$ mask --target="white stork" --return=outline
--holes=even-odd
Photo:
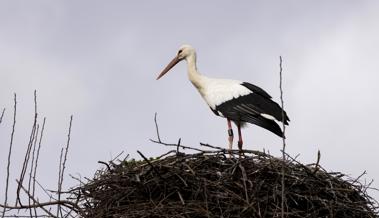
[[[281,137],[284,137],[282,131],[277,122],[284,120],[284,124],[288,125],[289,118],[284,111],[284,119],[282,119],[282,109],[276,102],[272,101],[271,96],[264,90],[252,84],[235,80],[210,78],[203,75],[198,72],[196,64],[196,53],[194,48],[189,45],[182,45],[174,58],[159,75],[156,80],[158,80],[180,61],[186,60],[187,64],[189,79],[206,102],[215,115],[227,118],[229,148],[231,151],[233,143],[233,133],[231,121],[235,123],[238,129],[238,147],[241,152],[243,143],[241,132],[241,127],[247,122],[257,125],[266,129]]]

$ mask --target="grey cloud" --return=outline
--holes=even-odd
[[[67,172],[91,176],[98,166],[96,160],[106,160],[124,150],[135,158],[137,149],[150,156],[158,155],[167,149],[148,142],[149,138],[155,137],[153,117],[157,111],[163,139],[174,143],[180,136],[184,144],[197,145],[200,141],[226,147],[226,122],[212,114],[197,92],[187,80],[184,63],[179,64],[163,80],[155,81],[157,74],[173,56],[181,43],[190,43],[197,49],[199,70],[206,75],[249,81],[264,88],[278,101],[278,56],[282,55],[284,59],[285,105],[292,121],[288,129],[288,150],[292,155],[301,154],[300,159],[305,162],[314,162],[318,148],[322,153],[322,163],[327,169],[345,172],[356,177],[364,170],[368,171],[368,178],[379,179],[376,157],[379,138],[376,126],[378,119],[375,115],[379,108],[377,95],[379,78],[377,70],[379,28],[376,22],[379,18],[378,3],[369,0],[357,3],[342,1],[303,1],[274,1],[239,3],[224,1],[198,1],[186,2],[164,1],[131,3],[124,1],[90,1],[40,2],[3,1],[0,5],[0,107],[7,107],[6,121],[0,126],[0,142],[2,150],[7,150],[11,125],[12,93],[18,92],[19,110],[14,159],[21,160],[32,122],[32,91],[37,88],[40,116],[47,116],[46,134],[41,161],[52,163],[41,167],[40,182],[52,188],[57,181],[51,175],[56,174],[60,149],[65,142],[69,115],[74,114],[73,136]],[[281,140],[265,130],[252,126],[244,130],[246,148],[268,150],[272,153],[279,155]],[[5,166],[5,153],[1,153],[0,166]],[[4,176],[5,168],[0,167],[0,174]],[[371,192],[374,197],[379,198],[378,192]],[[14,171],[19,172],[19,166],[13,166]]]

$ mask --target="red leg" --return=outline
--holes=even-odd
[[[239,135],[238,143],[238,147],[240,151],[241,154],[243,142],[242,137],[241,128],[241,124],[239,123],[237,123],[238,131],[238,137]]]
[[[231,121],[230,119],[227,119],[228,129],[228,134],[229,138],[228,136],[229,146],[229,150],[232,150],[233,140],[233,132],[232,128]]]

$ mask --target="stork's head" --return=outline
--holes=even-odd
[[[176,56],[174,58],[159,75],[157,78],[157,80],[159,79],[165,74],[178,63],[183,60],[186,59],[186,60],[191,57],[194,58],[196,58],[196,54],[195,50],[192,46],[185,44],[186,45],[182,45],[179,49]]]

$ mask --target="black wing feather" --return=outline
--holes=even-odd
[[[246,122],[254,124],[264,128],[272,132],[281,137],[283,137],[282,131],[278,124],[274,121],[261,116],[261,114],[267,114],[273,116],[277,120],[282,122],[282,109],[276,102],[272,101],[270,96],[266,92],[261,89],[254,86],[254,89],[257,91],[247,95],[238,97],[223,103],[217,106],[215,111],[221,112],[225,117],[230,119],[236,122]],[[289,119],[285,111],[284,114],[284,124],[288,125]],[[248,89],[252,90],[251,87]]]
[[[247,82],[240,83],[242,84],[240,85],[244,86],[249,89],[253,92],[258,94],[266,98],[271,99],[271,96],[265,91],[261,88],[257,86]]]
[[[232,112],[241,114],[255,114],[253,115],[267,114],[273,116],[277,121],[282,121],[282,110],[280,106],[275,102],[260,95],[255,93],[252,93],[247,95],[238,97],[223,103],[220,105],[216,106],[216,110],[219,111],[227,117],[227,114]],[[284,122],[287,126],[289,121],[290,121],[285,111],[284,112]]]
[[[283,133],[281,129],[277,123],[275,121],[264,118],[260,116],[254,117],[256,116],[244,116],[245,120],[249,120],[245,122],[248,122],[257,125],[266,129],[272,132],[280,137],[283,137]]]
[[[255,107],[260,108],[264,111],[258,110],[261,114],[262,113],[268,114],[275,117],[278,121],[282,121],[282,110],[280,106],[275,102],[271,100],[271,96],[265,91],[261,88],[257,86],[247,82],[244,82],[240,85],[244,86],[253,92],[251,96],[247,95],[251,99],[247,100],[251,103],[255,103],[249,106],[254,108]],[[285,116],[284,122],[287,126],[288,125],[288,121],[290,121],[285,111],[284,113],[284,118]],[[263,97],[264,98],[259,98],[259,96]]]

